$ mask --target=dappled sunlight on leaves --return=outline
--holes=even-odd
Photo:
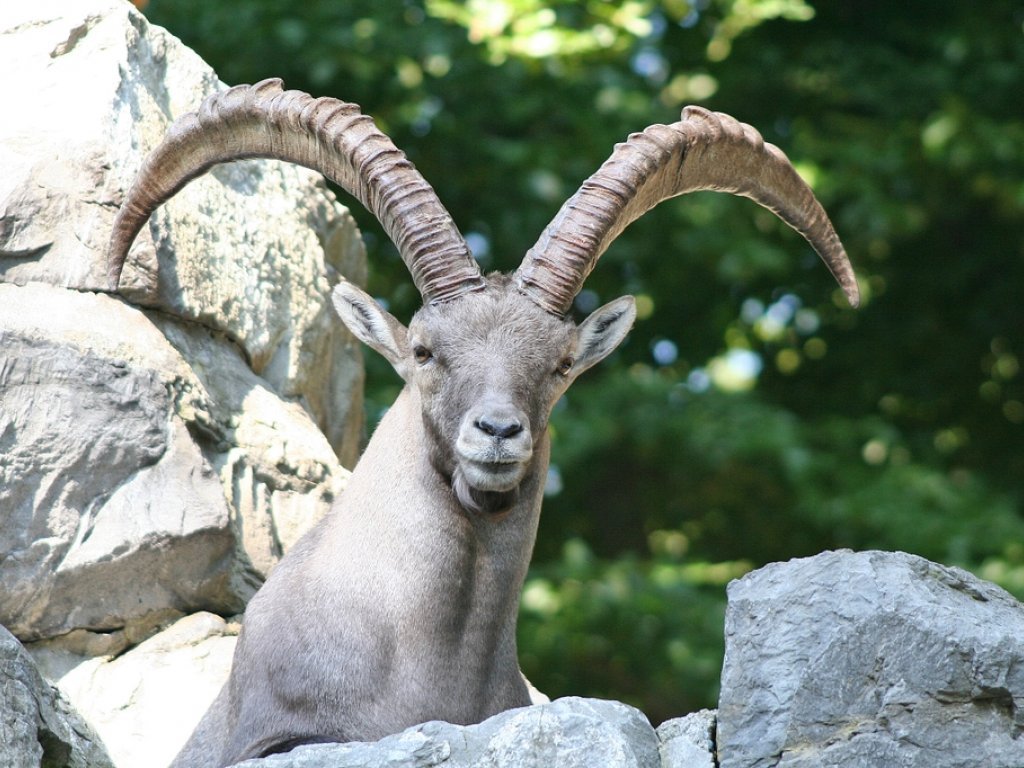
[[[427,11],[435,17],[460,24],[466,28],[470,42],[486,46],[491,64],[501,65],[510,57],[529,59],[562,58],[568,59],[606,50],[625,50],[637,39],[647,37],[653,29],[649,18],[653,3],[635,0],[622,3],[611,3],[599,1],[550,3],[543,0],[469,0],[465,3],[448,0],[426,0]]]

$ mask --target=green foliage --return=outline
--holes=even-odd
[[[743,562],[751,566],[837,547],[900,549],[971,568],[1024,596],[1024,300],[1024,115],[1020,108],[1020,72],[1024,71],[1024,11],[1019,4],[792,0],[465,0],[418,1],[151,0],[149,15],[191,44],[230,84],[279,75],[291,87],[359,102],[404,149],[434,186],[487,268],[513,268],[561,204],[629,132],[675,119],[683,103],[699,102],[749,122],[788,153],[827,207],[858,271],[866,301],[857,313],[842,306],[825,270],[800,237],[750,202],[708,193],[664,204],[631,226],[601,260],[578,303],[581,313],[626,291],[638,295],[639,321],[624,349],[576,384],[553,418],[553,459],[561,490],[546,501],[532,577],[524,598],[521,649],[527,671],[543,691],[614,696],[637,702],[655,718],[714,703],[724,589],[704,572],[735,574]],[[419,302],[401,263],[371,217],[354,207],[371,252],[371,290],[406,319]],[[384,363],[368,355],[371,414],[387,406],[398,385]],[[686,541],[683,555],[650,544]]]
[[[588,464],[615,469],[594,475],[586,485],[568,483],[547,505],[537,549],[542,558],[555,555],[557,543],[572,534],[581,535],[605,557],[627,550],[642,553],[647,535],[659,529],[678,529],[690,540],[693,552],[706,559],[750,559],[757,563],[813,554],[827,548],[901,548],[941,562],[970,566],[1011,554],[1024,538],[1024,523],[1011,496],[996,491],[966,467],[947,472],[916,459],[903,434],[878,417],[800,419],[750,393],[699,391],[649,367],[636,366],[624,371],[613,371],[581,393],[573,391],[553,419],[553,464],[568,477],[584,473]],[[595,499],[613,512],[594,514]],[[666,463],[676,471],[662,471]]]
[[[657,531],[652,534],[650,558],[641,559],[630,554],[608,562],[597,559],[581,539],[566,541],[560,558],[535,568],[524,588],[519,627],[520,658],[524,673],[549,696],[577,695],[582,689],[595,696],[615,698],[640,706],[654,723],[703,707],[714,706],[722,660],[721,632],[724,619],[724,584],[751,569],[748,562],[707,563],[685,559],[688,541],[679,531]]]
[[[500,65],[512,58],[531,60],[554,60],[572,64],[582,57],[603,51],[625,52],[639,40],[650,35],[652,3],[633,0],[621,3],[611,3],[600,0],[577,2],[570,0],[554,3],[537,0],[470,0],[464,3],[453,0],[427,0],[426,8],[433,17],[458,23],[467,29],[470,41],[485,46],[490,64]]]

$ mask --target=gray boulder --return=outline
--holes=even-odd
[[[171,762],[226,679],[240,625],[206,612],[181,618],[170,627],[135,646],[136,639],[122,633],[92,633],[80,629],[60,638],[31,644],[28,649],[42,674],[48,679],[60,681],[60,687],[79,713],[99,732],[117,768],[159,768]]]
[[[0,759],[4,768],[38,768],[53,766],[64,768],[112,768],[113,764],[107,755],[102,743],[92,731],[71,709],[61,696],[42,679],[31,659],[16,639],[4,628],[0,626]]]
[[[224,87],[210,67],[165,30],[151,25],[126,0],[42,0],[0,4],[0,72],[18,72],[4,84],[5,111],[0,126],[0,280],[20,285],[35,281],[80,291],[106,288],[105,253],[115,212],[146,154],[160,141],[172,120],[198,107],[204,97]],[[362,380],[358,347],[329,311],[328,290],[338,271],[358,281],[365,273],[361,241],[349,213],[336,202],[317,173],[281,162],[251,161],[221,166],[193,183],[157,211],[133,248],[122,282],[122,292],[131,302],[224,334],[241,349],[248,363],[280,396],[303,403],[348,467],[358,452],[361,403],[352,399]]]
[[[342,486],[344,475],[331,448],[301,407],[277,396],[250,370],[236,348],[199,328],[179,326],[102,295],[73,292],[40,284],[0,286],[0,524],[6,534],[0,541],[0,618],[22,640],[37,640],[81,629],[111,631],[159,617],[163,610],[237,612],[287,545],[323,513]]]
[[[715,753],[716,714],[713,710],[702,710],[686,716],[669,720],[661,724],[656,731],[659,741],[662,768],[718,768]]]
[[[661,765],[657,734],[641,712],[622,703],[592,699],[564,698],[553,702],[509,711],[495,716],[477,725],[461,726],[438,722],[425,723],[374,743],[301,746],[289,753],[240,763],[239,768],[430,768],[437,765],[446,768],[592,768],[599,766],[622,768],[657,768]]]
[[[1024,606],[1006,592],[959,569],[941,566],[908,554],[875,552],[829,552],[807,559],[767,566],[730,585],[726,627],[727,644],[718,717],[717,743],[721,768],[818,768],[863,766],[893,768],[1021,768],[1024,764]]]
[[[159,141],[170,122],[222,86],[208,66],[167,32],[152,26],[124,0],[42,0],[0,4],[0,70],[19,73],[4,86],[9,109],[0,122],[0,531],[0,621],[22,640],[38,641],[82,630],[145,636],[171,616],[205,609],[227,615],[239,611],[286,549],[328,510],[347,478],[338,456],[354,462],[361,430],[361,358],[357,346],[329,312],[328,291],[341,273],[359,281],[366,268],[355,224],[315,174],[283,163],[252,161],[221,169],[190,186],[146,227],[126,269],[123,299],[104,295],[105,250],[116,208],[147,151]]]

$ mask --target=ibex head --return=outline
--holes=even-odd
[[[610,159],[566,202],[514,274],[483,276],[459,231],[431,188],[393,143],[354,105],[284,89],[277,79],[231,89],[208,98],[198,112],[182,117],[147,160],[118,215],[111,241],[109,269],[111,288],[116,289],[130,245],[154,209],[214,164],[249,157],[269,157],[302,164],[331,178],[375,214],[399,250],[425,303],[406,328],[360,289],[344,281],[334,289],[333,300],[340,317],[357,337],[384,356],[419,398],[432,466],[451,484],[464,508],[506,509],[532,467],[536,441],[544,434],[552,406],[574,378],[609,354],[622,341],[636,316],[632,297],[623,297],[597,310],[578,326],[565,317],[602,252],[627,225],[664,199],[697,190],[717,190],[747,196],[776,213],[811,242],[855,306],[859,297],[852,269],[825,212],[780,150],[764,142],[754,129],[726,116],[690,106],[677,124],[652,126],[617,146]]]
[[[483,289],[468,292],[457,299],[422,306],[407,329],[359,289],[346,282],[334,289],[335,308],[355,335],[387,359],[418,395],[430,445],[430,462],[444,477],[449,478],[463,507],[501,511],[510,507],[521,481],[532,466],[535,439],[544,434],[551,409],[576,376],[606,356],[625,337],[636,315],[632,297],[621,298],[595,311],[581,326],[544,310],[522,295],[508,275],[486,277]]]

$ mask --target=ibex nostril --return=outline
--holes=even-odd
[[[493,437],[502,438],[506,438],[513,437],[523,431],[523,425],[516,419],[504,420],[485,417],[481,417],[474,422],[475,426],[480,430]]]

